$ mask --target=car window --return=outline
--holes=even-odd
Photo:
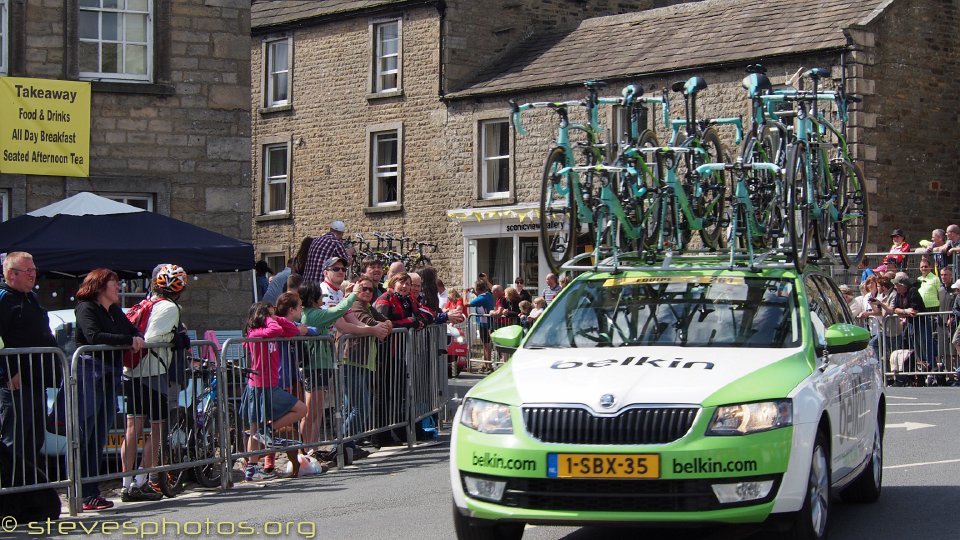
[[[817,275],[813,277],[819,285],[825,301],[826,308],[830,313],[833,324],[840,323],[850,323],[851,317],[848,306],[838,288],[827,276]]]
[[[580,348],[650,345],[669,346],[796,347],[801,339],[794,281],[775,278],[670,275],[658,276],[623,277],[577,281],[560,297],[551,304],[525,342],[525,347]]]

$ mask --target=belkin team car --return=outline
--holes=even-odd
[[[525,523],[553,525],[647,524],[660,526],[762,523],[782,536],[803,539],[826,538],[833,498],[872,503],[880,497],[885,409],[885,379],[866,330],[855,325],[844,299],[831,279],[810,265],[802,274],[784,266],[737,270],[676,262],[665,269],[626,268],[615,272],[587,271],[565,288],[524,336],[519,326],[499,330],[493,338],[498,345],[517,348],[510,360],[468,392],[454,420],[450,466],[456,532],[459,539],[522,538]]]

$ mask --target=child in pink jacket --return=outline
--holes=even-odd
[[[245,343],[251,360],[251,368],[256,372],[250,375],[241,403],[241,414],[249,421],[251,435],[247,441],[247,451],[250,452],[273,445],[272,430],[289,426],[303,418],[307,411],[304,403],[279,387],[280,357],[278,343],[274,341]],[[306,334],[306,327],[299,327],[284,317],[275,316],[271,304],[259,302],[251,306],[244,329],[244,337],[272,340]],[[257,459],[249,460],[245,473],[246,481],[267,479],[273,476],[257,468]]]

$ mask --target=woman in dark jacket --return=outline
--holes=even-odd
[[[80,421],[81,474],[84,478],[98,475],[108,431],[113,425],[117,409],[117,393],[122,372],[122,351],[98,351],[80,356],[76,367],[79,392],[77,405]],[[76,341],[78,346],[89,345],[108,345],[132,348],[136,352],[143,347],[144,341],[137,329],[126,317],[119,305],[119,279],[115,272],[102,268],[91,271],[85,278],[76,296],[79,301],[75,309],[77,329]],[[102,510],[114,507],[113,503],[102,497],[97,483],[84,483],[82,487],[83,510]]]

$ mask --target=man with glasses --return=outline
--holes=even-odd
[[[27,463],[25,483],[35,483],[38,479],[30,472],[37,462],[45,431],[45,386],[56,387],[58,377],[55,360],[47,355],[0,356],[0,443],[12,452],[15,463]],[[24,252],[10,252],[3,261],[4,284],[0,284],[0,339],[6,348],[57,347],[57,343],[49,328],[48,314],[40,305],[38,297],[33,291],[37,277],[37,269],[31,254]],[[0,486],[8,486],[12,483],[10,478],[0,478]]]

